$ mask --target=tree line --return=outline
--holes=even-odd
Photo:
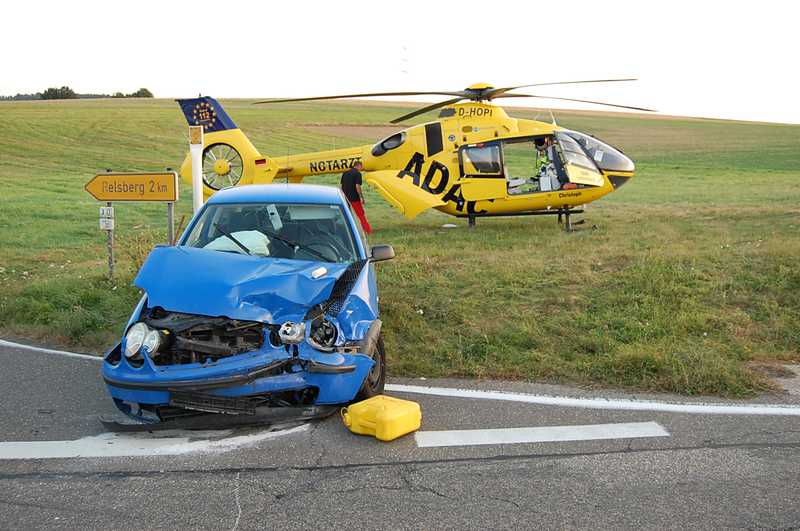
[[[13,96],[0,96],[0,100],[14,100],[18,101],[27,100],[50,100],[73,99],[112,98],[153,98],[153,93],[146,88],[141,88],[134,92],[126,94],[121,92],[117,92],[113,94],[79,94],[66,85],[59,88],[54,87],[48,88],[45,91],[31,94],[17,94]]]

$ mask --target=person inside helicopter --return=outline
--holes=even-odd
[[[559,170],[561,166],[554,144],[552,136],[543,136],[531,139],[509,140],[503,141],[504,163],[504,172],[506,177],[509,196],[556,190],[560,189],[563,183]]]
[[[556,168],[559,161],[553,142],[553,138],[549,136],[535,139],[537,157],[536,164],[536,168],[539,184],[539,191],[550,191],[560,189],[562,184],[561,180]]]

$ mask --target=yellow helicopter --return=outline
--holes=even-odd
[[[391,92],[265,100],[257,104],[385,96],[443,95],[451,99],[421,108],[392,120],[395,124],[440,108],[437,120],[403,129],[371,145],[270,158],[262,155],[236,125],[217,101],[209,97],[178,100],[189,125],[200,125],[204,127],[203,185],[206,198],[218,190],[232,186],[273,182],[277,179],[295,183],[310,175],[341,173],[359,161],[363,163],[364,179],[409,220],[430,208],[467,219],[472,227],[478,217],[558,214],[559,221],[565,216],[565,230],[572,230],[570,215],[583,212],[581,207],[617,189],[634,176],[634,162],[619,150],[587,134],[562,128],[553,123],[509,117],[503,108],[492,104],[492,100],[513,97],[540,98],[596,104],[639,111],[653,111],[643,108],[579,99],[516,93],[516,89],[554,85],[634,81],[630,78],[546,83],[497,88],[485,83],[474,84],[461,91],[444,92]],[[188,154],[181,167],[182,178],[191,184],[191,160]]]

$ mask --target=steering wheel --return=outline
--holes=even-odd
[[[332,242],[321,240],[305,243],[302,247],[298,249],[295,254],[295,259],[301,254],[307,255],[310,259],[317,260],[319,257],[305,250],[304,247],[311,249],[331,262],[338,262],[342,261],[342,257],[338,248]]]

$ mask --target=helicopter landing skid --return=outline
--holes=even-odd
[[[574,226],[583,224],[587,221],[584,218],[578,221],[572,222],[570,218],[571,214],[578,212],[573,211],[567,211],[558,213],[558,223],[559,225],[563,224],[565,232],[571,232],[575,231]],[[562,223],[562,215],[565,217]]]
[[[576,214],[581,214],[585,211],[582,209],[559,209],[557,210],[535,211],[525,212],[473,214],[457,216],[463,218],[468,218],[468,227],[473,229],[476,225],[476,219],[479,217],[506,217],[529,216],[557,215],[559,224],[564,226],[565,232],[573,232],[574,226],[584,224],[586,220],[581,220],[574,222],[571,221],[570,216]]]

